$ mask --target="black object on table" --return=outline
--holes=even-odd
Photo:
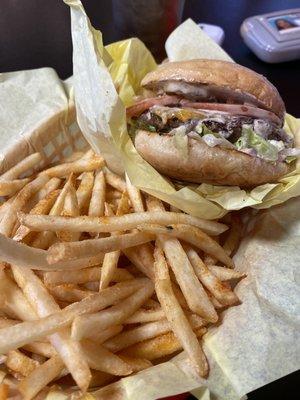
[[[0,72],[5,72],[49,66],[54,68],[63,80],[72,74],[72,50],[69,9],[62,1],[54,0],[1,0],[0,5]],[[210,23],[221,26],[225,31],[225,39],[223,47],[235,61],[252,69],[266,76],[278,89],[285,102],[288,112],[300,118],[300,60],[278,64],[268,64],[261,61],[249,50],[243,42],[239,32],[240,26],[245,18],[255,15],[292,8],[300,7],[300,0],[186,0],[183,16],[183,20],[191,18],[198,22]],[[86,10],[95,28],[101,29],[106,44],[125,38],[119,36],[114,27],[112,12],[112,0],[95,1],[87,0],[82,0]],[[296,396],[296,383],[298,375],[294,373],[255,391],[249,394],[248,399],[253,400],[266,400],[280,397],[290,399]]]

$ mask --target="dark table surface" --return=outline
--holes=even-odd
[[[70,32],[70,20],[68,7],[61,0],[1,0],[0,5],[0,72],[5,72],[49,66],[55,68],[61,78],[66,78],[72,74],[72,48]],[[259,60],[244,44],[239,33],[240,26],[244,19],[250,16],[284,9],[300,7],[300,0],[186,0],[183,16],[183,20],[190,17],[197,22],[209,23],[221,26],[225,31],[225,39],[223,47],[235,61],[265,75],[278,89],[285,102],[288,112],[300,118],[300,60],[278,64],[267,64]],[[101,29],[106,44],[124,38],[119,36],[114,27],[113,21],[111,0],[83,0],[84,5],[94,27]],[[296,395],[296,381],[299,377],[294,373],[253,392],[248,397],[252,400],[266,400],[279,397],[289,399]]]

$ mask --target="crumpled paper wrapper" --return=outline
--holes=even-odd
[[[206,59],[223,60],[233,62],[232,58],[212,39],[191,19],[188,19],[175,29],[166,41],[165,46],[169,61],[179,61],[197,59],[202,58]]]

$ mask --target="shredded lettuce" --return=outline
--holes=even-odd
[[[284,161],[289,164],[296,160],[298,158],[295,156],[287,156]]]
[[[278,160],[278,148],[268,141],[263,138],[255,132],[252,128],[247,125],[243,125],[242,130],[242,135],[235,143],[236,149],[241,150],[247,148],[253,148],[256,152],[257,156],[265,160],[274,162]]]

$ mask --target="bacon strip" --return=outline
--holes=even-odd
[[[126,111],[127,117],[131,117],[135,116],[136,117],[138,116],[148,109],[155,105],[176,105],[180,103],[181,97],[177,96],[162,95],[164,96],[149,98],[144,99],[133,105],[127,108]]]
[[[246,105],[233,104],[215,103],[209,103],[191,102],[185,99],[181,99],[180,104],[185,107],[204,110],[215,110],[228,113],[232,115],[241,115],[250,116],[255,118],[264,119],[271,121],[278,125],[281,125],[281,120],[275,114],[271,112],[257,107]]]

